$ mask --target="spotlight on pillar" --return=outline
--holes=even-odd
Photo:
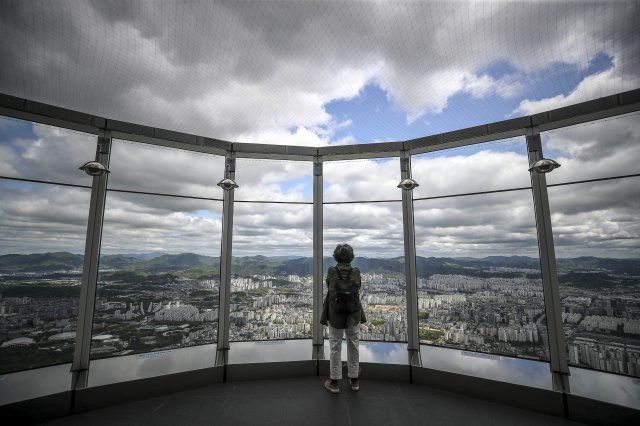
[[[235,181],[229,178],[225,178],[216,184],[219,186],[224,190],[229,191],[239,187],[239,185],[237,185]]]
[[[537,161],[527,170],[531,171],[529,172],[534,171],[538,173],[548,173],[557,168],[562,167],[559,163],[551,159],[546,159],[542,159]]]
[[[91,176],[99,176],[110,172],[102,163],[95,161],[90,161],[78,168],[83,171],[87,174]]]
[[[406,178],[408,179],[404,179],[396,186],[404,190],[411,190],[415,188],[420,185],[416,182],[416,181],[410,178]]]

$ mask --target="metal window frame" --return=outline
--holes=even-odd
[[[248,158],[307,161],[314,162],[313,277],[314,284],[313,303],[314,309],[313,352],[314,359],[324,359],[322,328],[319,321],[322,304],[323,181],[322,162],[389,157],[401,157],[401,177],[411,177],[410,160],[412,155],[526,135],[530,161],[543,155],[538,139],[541,132],[640,111],[640,89],[630,91],[532,115],[404,141],[314,148],[297,146],[238,143],[104,118],[0,93],[0,115],[97,135],[99,139],[96,160],[109,164],[109,152],[102,152],[107,140],[118,138],[148,144],[225,156],[225,176],[235,179],[235,158]],[[90,203],[76,342],[72,366],[73,378],[72,390],[87,387],[90,346],[107,181],[107,176],[94,177]],[[545,175],[531,175],[545,298],[549,329],[553,329],[550,339],[550,364],[554,379],[554,388],[568,394],[566,343],[562,329],[554,249]],[[228,365],[229,337],[230,290],[234,196],[233,191],[225,191],[223,201],[223,224],[220,261],[221,268],[218,335],[215,365]],[[406,282],[407,286],[407,320],[410,365],[420,365],[417,301],[417,282],[415,262],[415,231],[413,225],[413,198],[403,190],[403,216]]]
[[[215,363],[216,366],[225,365],[229,364],[229,354],[230,346],[229,342],[230,318],[231,277],[232,259],[233,216],[234,210],[234,190],[225,190],[223,197],[223,208],[222,231],[220,261],[219,309],[217,347]],[[229,150],[225,157],[225,168],[224,177],[235,180],[235,169],[236,161],[235,152]]]
[[[323,163],[321,157],[317,156],[313,166],[313,302],[312,359],[320,360],[325,359],[323,326],[320,322],[321,314],[323,307],[323,218]]]
[[[414,221],[413,198],[413,190],[409,190],[401,189],[402,193],[404,248],[405,280],[407,323],[408,363],[411,366],[422,366],[419,335],[418,306],[417,276]],[[408,151],[403,151],[400,160],[400,168],[401,180],[412,178],[411,167],[411,156]]]
[[[545,311],[547,322],[547,333],[549,341],[550,368],[551,370],[554,390],[567,393],[569,391],[567,345],[562,325],[561,307],[553,235],[546,180],[546,175],[532,170],[530,174],[534,207],[544,297]],[[533,165],[537,161],[543,158],[542,146],[539,127],[531,127],[526,137],[529,165]]]
[[[92,331],[95,308],[99,262],[108,177],[108,172],[93,177],[92,189],[89,209],[81,286],[74,353],[71,369],[72,375],[72,391],[88,387],[88,380]],[[103,131],[97,139],[95,161],[99,162],[109,169],[112,138],[109,131]]]

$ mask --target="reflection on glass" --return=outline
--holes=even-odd
[[[234,192],[235,201],[262,201],[313,202],[313,190],[312,163],[308,161],[293,161],[245,159],[241,158],[236,160],[236,183],[240,186]]]
[[[407,341],[406,326],[406,288],[404,275],[402,207],[400,202],[381,203],[333,204],[327,204],[323,206],[324,234],[324,285],[323,295],[327,293],[326,276],[328,267],[336,264],[332,254],[337,244],[344,243],[350,244],[354,248],[355,260],[351,265],[361,270],[362,286],[360,293],[361,300],[368,322],[361,325],[360,340]],[[328,337],[328,327],[324,327],[325,337]]]
[[[259,363],[310,360],[312,353],[312,341],[309,339],[298,339],[296,340],[270,340],[247,342],[234,342],[230,343],[229,358],[229,364]]]
[[[640,143],[640,115],[636,113],[629,115],[616,117],[541,133],[544,156],[558,161],[562,166],[545,176],[548,184],[567,182],[640,173],[640,151],[637,147]]]
[[[526,141],[522,137],[439,151],[412,156],[411,161],[412,177],[421,185],[413,190],[414,198],[429,197],[515,188],[530,187],[530,180]]]
[[[370,159],[339,161],[328,161],[323,163],[323,202],[354,201],[401,200],[402,196],[401,190],[396,187],[400,181],[400,170],[399,157],[389,158]]]
[[[312,205],[298,205],[251,203],[235,203],[234,208],[233,251],[231,291],[230,341],[311,338],[312,302]]]
[[[530,189],[509,192],[418,201],[414,202],[416,257],[418,281],[419,335],[422,343],[511,356],[548,360],[548,348],[542,284],[537,249],[535,222]]]
[[[613,374],[609,374],[582,368],[570,367],[569,384],[571,393],[576,395],[633,408],[637,410],[640,406],[640,379]]]
[[[640,177],[552,187],[548,190],[560,288],[563,324],[568,346],[569,364],[615,373],[625,374],[640,377]]]
[[[46,125],[19,120],[0,117],[0,176],[12,177],[79,185],[91,186],[92,182],[91,178],[77,169],[84,163],[95,159],[97,136]]]
[[[379,341],[360,341],[359,348],[359,361],[362,362],[391,364],[408,364],[408,343],[383,342]],[[344,339],[341,351],[341,360],[347,360],[347,345]],[[325,355],[327,359],[330,353],[329,341],[325,339],[324,344]]]
[[[220,156],[121,140],[113,140],[110,164],[109,188],[176,195],[222,199],[222,190],[215,184],[224,177],[224,157]]]
[[[164,375],[213,367],[215,362],[216,350],[215,344],[204,345],[142,353],[124,356],[92,360],[90,365],[88,387],[100,386],[114,383],[125,382]]]
[[[217,340],[219,289],[219,258],[222,202],[148,195],[108,192],[103,229],[102,248],[90,357],[97,358],[171,349],[210,343]]]
[[[0,375],[0,406],[31,399],[59,393],[71,390],[72,378],[71,363],[57,365],[30,370],[22,371],[4,375]]]
[[[421,345],[421,356],[423,367],[432,369],[452,372],[499,381],[552,390],[552,377],[548,363],[536,361],[468,351]]]
[[[0,373],[69,362],[73,357],[86,232],[90,195],[90,189],[64,187],[53,185],[12,181],[0,179]]]

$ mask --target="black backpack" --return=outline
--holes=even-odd
[[[353,267],[348,272],[346,278],[342,276],[339,269],[335,267],[338,278],[335,284],[334,306],[336,314],[350,314],[359,310],[359,303],[358,286],[354,280],[350,278]]]

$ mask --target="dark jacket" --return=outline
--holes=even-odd
[[[326,296],[320,321],[321,324],[326,325],[329,321],[331,326],[338,329],[344,329],[350,326],[366,322],[365,314],[359,299],[358,303],[359,310],[350,314],[337,314],[332,302],[333,298],[332,296],[335,291],[335,286],[338,276],[336,268],[340,269],[341,276],[345,277],[351,267],[351,263],[339,263],[334,267],[329,267],[326,280],[328,291]],[[353,268],[350,276],[360,288],[361,284],[361,276],[358,268]]]

